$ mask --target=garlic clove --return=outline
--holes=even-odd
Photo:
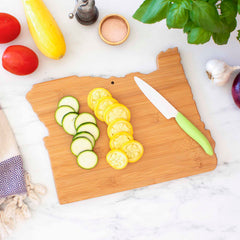
[[[212,80],[215,85],[221,86],[227,83],[230,78],[230,77],[234,70],[234,68],[228,65],[224,62],[219,60],[213,59],[211,60],[209,60],[206,65],[206,71],[208,75],[208,77]]]

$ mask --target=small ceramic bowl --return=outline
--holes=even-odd
[[[129,35],[130,31],[130,27],[128,22],[123,16],[116,14],[112,14],[104,17],[101,21],[99,25],[99,34],[102,40],[106,43],[112,45],[117,45],[121,44],[126,41]]]

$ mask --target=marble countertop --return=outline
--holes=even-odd
[[[240,46],[236,38],[237,32],[233,32],[227,46],[216,46],[212,40],[207,44],[198,46],[187,44],[187,36],[183,34],[181,30],[168,30],[164,21],[153,25],[145,25],[134,20],[131,16],[141,3],[141,0],[122,1],[104,0],[96,0],[100,15],[97,23],[91,26],[82,26],[75,20],[68,19],[68,13],[74,8],[74,0],[44,0],[47,6],[53,14],[64,34],[67,45],[67,52],[64,58],[58,61],[52,60],[45,57],[38,51],[29,33],[21,2],[17,0],[1,0],[1,12],[7,12],[12,14],[20,20],[22,27],[22,31],[19,37],[10,44],[22,44],[31,48],[38,54],[40,63],[38,70],[33,74],[23,77],[15,76],[5,71],[0,66],[0,101],[9,119],[24,158],[24,166],[31,174],[34,182],[38,182],[47,186],[49,192],[42,200],[42,204],[33,209],[33,217],[19,226],[8,239],[14,240],[65,239],[103,240],[202,240],[238,240],[240,236],[240,195],[239,191],[240,173],[240,111],[233,102],[231,94],[231,82],[224,87],[216,87],[209,81],[205,72],[205,62],[212,58],[221,59],[231,65],[239,65]],[[156,69],[156,55],[160,52],[172,47],[178,47],[180,52],[185,73],[190,85],[202,120],[210,131],[216,143],[215,151],[218,158],[218,166],[214,171],[186,178],[101,197],[61,206],[58,202],[48,154],[43,142],[43,137],[48,134],[47,129],[38,119],[25,98],[26,94],[31,88],[33,84],[71,75],[86,76],[123,76],[131,72],[149,73]],[[130,24],[131,32],[128,40],[122,45],[113,47],[103,43],[98,35],[98,24],[101,18],[110,13],[119,13],[127,18]],[[9,44],[0,45],[0,56],[4,50]]]

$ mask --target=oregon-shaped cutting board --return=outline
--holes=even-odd
[[[99,77],[85,77],[71,76],[34,85],[27,95],[28,100],[40,119],[48,129],[49,135],[44,140],[49,154],[59,201],[62,204],[105,195],[141,187],[166,181],[198,174],[212,170],[216,167],[217,163],[216,155],[210,156],[176,124],[174,119],[167,120],[149,101],[143,94],[134,81],[133,77],[137,76],[141,78],[162,94],[165,98],[190,120],[209,140],[214,149],[215,143],[201,119],[194,101],[191,90],[184,73],[177,47],[160,53],[157,57],[157,70],[148,74],[142,74],[138,72],[129,74],[124,77],[112,77],[107,79]],[[144,155],[138,162],[129,164],[124,170],[115,170],[104,160],[109,150],[109,140],[107,136],[107,125],[103,122],[97,121],[100,131],[100,137],[95,146],[94,150],[100,159],[97,165],[93,170],[84,170],[77,165],[76,158],[70,151],[72,136],[66,134],[62,128],[57,124],[54,117],[58,102],[63,96],[75,96],[80,102],[80,112],[86,112],[93,113],[87,105],[87,96],[91,90],[99,87],[106,88],[119,102],[127,106],[131,112],[131,121],[134,130],[133,137],[144,145]]]

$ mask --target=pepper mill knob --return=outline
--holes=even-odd
[[[69,18],[72,19],[74,16],[75,15],[78,22],[84,25],[89,25],[95,23],[99,15],[98,9],[96,8],[94,0],[76,0],[76,4],[73,12],[69,14]]]

